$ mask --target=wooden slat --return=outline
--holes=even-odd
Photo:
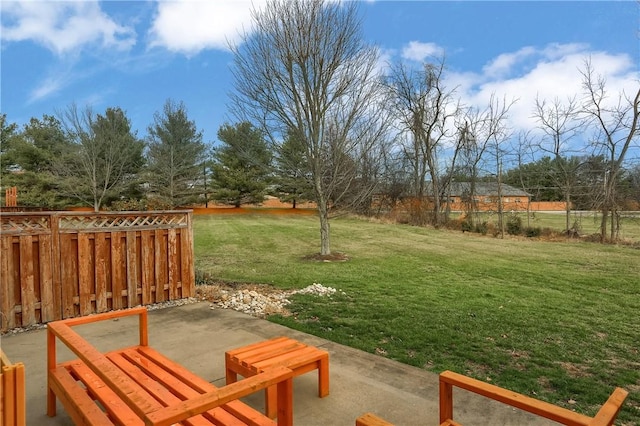
[[[3,408],[2,411],[4,424],[11,425],[16,424],[16,396],[15,391],[16,383],[15,370],[8,366],[3,366],[1,377],[0,377],[3,390],[2,399],[2,404]]]
[[[39,259],[40,265],[39,269],[40,273],[39,283],[40,281],[41,307],[41,318],[42,322],[48,322],[58,319],[55,314],[56,310],[54,306],[53,275],[53,261],[51,241],[52,240],[51,235],[40,235],[39,240]]]
[[[161,369],[153,365],[140,365],[139,361],[140,356],[130,349],[125,351],[116,351],[107,355],[111,361],[149,393],[152,397],[161,402],[163,406],[167,406],[175,404],[182,400],[176,395],[180,395],[184,400],[184,384],[174,377],[169,375]],[[205,426],[211,424],[205,418],[200,415],[191,418],[185,421],[185,425],[194,426]],[[194,391],[190,389],[185,392]],[[169,377],[175,380],[166,379]]]
[[[62,285],[61,287],[63,318],[69,318],[75,316],[74,297],[77,296],[77,285],[78,281],[77,266],[77,244],[73,244],[73,234],[60,234],[60,246],[59,250],[61,254],[60,259],[60,270],[61,274],[60,281]]]
[[[149,347],[136,348],[138,353],[175,376],[180,377],[181,381],[200,394],[213,391],[217,389],[215,386],[176,363]],[[233,420],[228,413],[231,413],[235,417],[241,419],[247,424],[262,424],[265,422],[270,425],[270,419],[265,418],[261,413],[246,405],[239,401],[232,401],[225,405],[223,411],[216,409],[208,412],[207,417],[217,419],[224,424],[233,424]]]
[[[33,250],[33,237],[30,235],[20,236],[20,275],[22,326],[36,323],[35,310],[34,274],[34,264],[35,262]]]
[[[153,237],[152,232],[144,229],[141,233],[141,265],[142,269],[141,282],[141,290],[142,304],[145,305],[153,303],[152,295],[152,291],[151,289],[154,282],[155,271],[154,258],[154,252]]]
[[[1,235],[0,240],[2,253],[0,259],[2,270],[0,274],[0,308],[3,315],[0,315],[0,320],[2,324],[1,329],[4,330],[15,327],[15,308],[16,302],[14,293],[15,283],[14,278],[16,273],[15,266],[15,260],[13,254],[13,235]]]
[[[126,275],[127,307],[133,307],[137,305],[137,278],[138,274],[137,269],[137,248],[135,231],[126,231]]]
[[[377,416],[371,413],[366,413],[361,416],[357,418],[355,422],[356,426],[392,426],[394,425]]]
[[[52,274],[52,295],[53,299],[51,304],[53,309],[53,312],[51,320],[59,320],[63,318],[62,288],[61,273],[61,248],[59,228],[59,220],[60,216],[56,213],[52,213],[49,219],[49,223],[51,236],[51,250],[52,266],[51,270]]]
[[[48,325],[48,329],[50,330],[90,368],[108,386],[130,407],[135,411],[138,416],[142,417],[147,413],[161,408],[160,404],[152,398],[136,383],[118,369],[101,353],[69,327],[62,322],[53,322]]]
[[[25,366],[20,361],[12,366],[15,372],[15,383],[16,385],[15,390],[16,396],[15,395],[16,425],[21,426],[26,425],[26,377]]]
[[[178,243],[175,229],[169,229],[167,238],[168,268],[169,297],[170,300],[178,298],[177,286],[180,278],[179,271],[179,264],[177,258],[177,243]]]
[[[442,390],[442,382],[446,383],[503,403],[522,410],[563,424],[567,426],[583,426],[588,425],[591,418],[586,416],[552,404],[542,401],[505,389],[449,371],[446,371],[440,374],[441,392]],[[452,413],[453,409],[450,410],[446,409]],[[454,417],[446,417],[451,419]]]
[[[169,426],[184,419],[238,399],[286,380],[291,381],[293,374],[291,370],[284,367],[276,367],[265,372],[190,399],[168,407],[149,413],[146,417],[149,423],[158,426]],[[292,395],[289,386],[278,386],[279,398],[283,401],[289,401]],[[278,421],[278,425],[288,425],[289,415],[284,411]]]
[[[182,247],[181,254],[181,269],[182,273],[181,284],[181,295],[183,298],[195,296],[195,269],[193,266],[193,245],[191,221],[191,213],[188,213],[188,228],[182,229],[180,234]]]
[[[113,426],[113,423],[86,392],[78,386],[76,381],[64,367],[58,367],[48,373],[48,382],[51,389],[60,400],[67,413],[72,419],[75,425],[108,426]],[[56,414],[48,411],[49,417]]]
[[[65,369],[75,374],[73,376],[78,378],[88,390],[91,398],[100,402],[108,414],[109,418],[116,420],[117,423],[129,426],[143,425],[143,422],[137,414],[121,400],[115,392],[107,386],[104,383],[93,371],[80,361],[77,360],[65,365]]]
[[[91,314],[93,310],[91,304],[91,297],[93,293],[95,272],[94,253],[92,248],[89,234],[85,233],[78,233],[78,284],[79,306],[80,315],[87,315]]]
[[[124,282],[125,278],[123,275],[123,259],[124,261],[122,242],[122,232],[111,232],[111,268],[112,290],[112,309],[123,309],[123,303],[122,292],[124,288]]]
[[[108,307],[107,282],[108,274],[108,267],[110,256],[110,247],[107,241],[106,236],[107,234],[103,232],[96,232],[94,238],[95,266],[94,275],[95,273],[95,289],[96,311],[99,313],[107,311]]]
[[[601,408],[593,419],[589,424],[589,426],[611,426],[617,417],[628,394],[628,392],[621,388],[616,388],[612,394]]]
[[[163,231],[158,228],[155,232],[154,245],[155,251],[154,249],[155,281],[155,302],[160,302],[165,301],[164,286],[167,281],[167,277],[166,266],[168,262],[166,243],[164,245]]]

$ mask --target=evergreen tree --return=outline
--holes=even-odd
[[[148,127],[148,151],[147,156],[149,193],[160,205],[172,208],[185,205],[199,201],[204,193],[204,183],[207,177],[203,175],[203,165],[206,153],[206,146],[202,140],[202,132],[198,131],[195,122],[189,119],[186,108],[182,102],[176,103],[168,99],[164,106],[162,113],[158,112],[154,115],[154,123]]]
[[[268,181],[272,157],[261,131],[252,126],[249,122],[242,122],[232,126],[226,123],[218,130],[218,138],[223,144],[214,150],[214,163],[212,167],[213,181],[216,187],[214,198],[224,203],[239,207],[243,204],[253,204],[263,202]]]
[[[281,148],[275,159],[276,163],[276,184],[275,189],[280,201],[293,203],[293,208],[296,208],[297,202],[302,202],[309,201],[314,199],[314,195],[309,164],[306,160],[305,150],[306,146],[303,141],[295,137],[290,133],[282,144]]]
[[[6,116],[2,115],[2,175],[3,187],[16,186],[19,194],[18,203],[23,206],[34,206],[52,209],[61,208],[72,203],[72,199],[65,195],[63,181],[55,172],[59,159],[67,156],[72,147],[66,138],[60,122],[53,116],[43,115],[42,119],[33,118],[18,133],[16,124],[5,126]]]

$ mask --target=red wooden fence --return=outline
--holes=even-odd
[[[111,212],[89,213],[62,212],[22,213],[3,213],[1,217],[0,300],[2,330],[83,315],[189,297],[195,292],[193,261],[192,216],[191,211],[162,211],[158,212]]]

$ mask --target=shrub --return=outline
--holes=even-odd
[[[489,230],[489,225],[487,221],[482,221],[484,222],[478,223],[476,224],[475,228],[475,232],[479,233],[483,235],[486,235]]]
[[[525,228],[525,233],[526,237],[539,237],[542,233],[542,229],[539,227],[529,227]]]
[[[522,220],[519,216],[515,215],[510,215],[507,220],[507,233],[511,235],[520,235],[522,232]]]

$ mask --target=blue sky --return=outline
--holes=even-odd
[[[215,143],[218,129],[225,122],[236,121],[228,112],[228,94],[233,88],[230,66],[232,59],[227,42],[236,42],[242,28],[249,29],[251,2],[239,0],[131,1],[1,1],[1,112],[7,114],[9,122],[26,123],[29,119],[62,110],[74,102],[80,107],[90,105],[96,113],[102,113],[107,107],[118,106],[126,110],[139,137],[144,137],[156,111],[161,111],[166,99],[185,102],[190,117],[203,132],[205,141]],[[613,93],[637,91],[640,61],[640,6],[636,1],[540,2],[512,1],[378,1],[364,1],[360,5],[365,39],[379,47],[381,54],[380,68],[389,62],[405,61],[417,63],[434,54],[445,53],[448,70],[447,83],[467,105],[484,106],[492,93],[516,100],[509,119],[514,130],[535,127],[531,118],[535,96],[564,99],[580,92],[579,68],[589,56],[597,72],[606,76],[608,89]],[[264,1],[254,0],[253,4],[259,8]]]

